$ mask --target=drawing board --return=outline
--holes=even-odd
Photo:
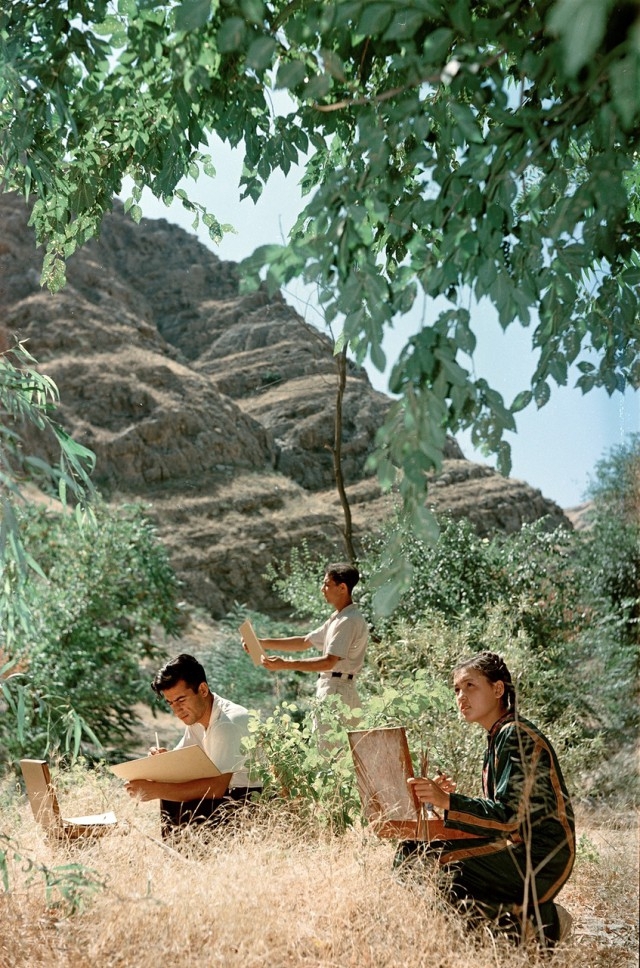
[[[151,756],[152,755],[110,766],[110,770],[117,776],[126,780],[142,779],[178,783],[194,779],[219,776],[220,772],[213,762],[209,759],[200,746],[194,745],[179,748]]]
[[[261,666],[261,658],[266,655],[263,649],[250,621],[246,620],[240,625],[239,630],[240,634],[246,645],[250,656],[255,666]]]
[[[348,736],[354,764],[358,788],[365,818],[372,826],[378,836],[416,839],[419,809],[406,782],[414,773],[404,727],[389,727],[376,729],[349,732]]]
[[[380,837],[431,841],[440,840],[476,839],[477,835],[445,826],[444,820],[434,812],[420,807],[406,781],[415,775],[404,727],[389,727],[375,729],[349,732],[348,737],[354,763],[356,778],[364,816],[373,831]]]

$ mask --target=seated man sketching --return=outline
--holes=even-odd
[[[175,783],[140,779],[128,781],[125,786],[130,795],[145,801],[160,799],[162,831],[165,837],[173,828],[206,821],[216,825],[227,821],[240,803],[245,802],[258,785],[250,786],[240,742],[247,735],[249,714],[245,708],[214,694],[209,688],[203,666],[193,656],[183,653],[170,661],[157,673],[152,683],[153,690],[166,701],[174,713],[185,725],[185,733],[176,748],[199,745],[219,771],[220,775]],[[150,755],[160,755],[168,751],[156,746],[149,750]]]

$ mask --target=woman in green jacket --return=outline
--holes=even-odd
[[[452,680],[461,717],[486,728],[488,742],[483,765],[483,796],[473,797],[460,794],[450,776],[441,774],[433,779],[420,777],[409,781],[419,804],[428,803],[444,811],[444,838],[448,828],[470,834],[469,838],[444,839],[428,846],[428,853],[437,852],[439,863],[450,872],[449,888],[453,901],[464,902],[490,916],[515,920],[524,937],[524,925],[531,923],[546,945],[553,946],[569,932],[570,916],[553,901],[571,873],[575,856],[575,831],[573,810],[555,751],[543,734],[531,723],[517,714],[515,690],[509,670],[500,656],[490,652],[480,652],[455,667]],[[396,856],[396,864],[416,855],[421,846],[416,842],[403,842]]]

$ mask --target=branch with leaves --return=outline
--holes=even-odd
[[[143,187],[166,201],[179,197],[217,240],[227,228],[189,199],[183,180],[216,173],[205,147],[212,134],[245,153],[238,195],[256,200],[272,175],[302,164],[305,207],[285,244],[262,247],[241,266],[246,285],[280,289],[296,276],[319,287],[327,324],[340,319],[350,352],[384,370],[383,334],[424,299],[423,330],[408,342],[391,376],[390,388],[400,399],[379,439],[380,480],[388,480],[390,463],[403,474],[405,502],[422,527],[427,473],[440,467],[446,435],[469,429],[474,445],[494,454],[503,473],[511,467],[506,437],[522,408],[547,404],[554,385],[567,385],[576,367],[581,391],[603,386],[609,394],[640,385],[639,305],[640,262],[640,0],[548,0],[524,5],[517,0],[377,0],[246,0],[165,2],[13,0],[0,11],[0,150],[2,185],[33,200],[33,227],[45,250],[43,281],[54,290],[64,284],[64,263],[74,249],[96,234],[126,176],[135,184],[125,207],[138,220]],[[531,327],[534,358],[531,380],[510,402],[472,373],[484,306],[491,307],[505,330],[514,325]],[[287,92],[290,107],[278,114],[271,97],[273,89]]]

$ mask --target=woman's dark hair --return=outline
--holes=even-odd
[[[163,691],[173,687],[182,681],[196,693],[202,682],[207,682],[205,670],[201,663],[191,655],[182,653],[168,662],[159,670],[152,682],[152,688],[158,695],[162,695]]]
[[[491,684],[502,680],[505,690],[502,699],[506,709],[515,712],[516,708],[516,692],[509,669],[500,655],[488,651],[481,651],[458,664],[453,671],[454,678],[461,671],[465,669],[472,669],[481,673]]]
[[[345,583],[350,594],[360,578],[358,569],[353,565],[347,562],[338,562],[336,563],[331,563],[326,566],[325,573],[328,577],[338,584]]]

